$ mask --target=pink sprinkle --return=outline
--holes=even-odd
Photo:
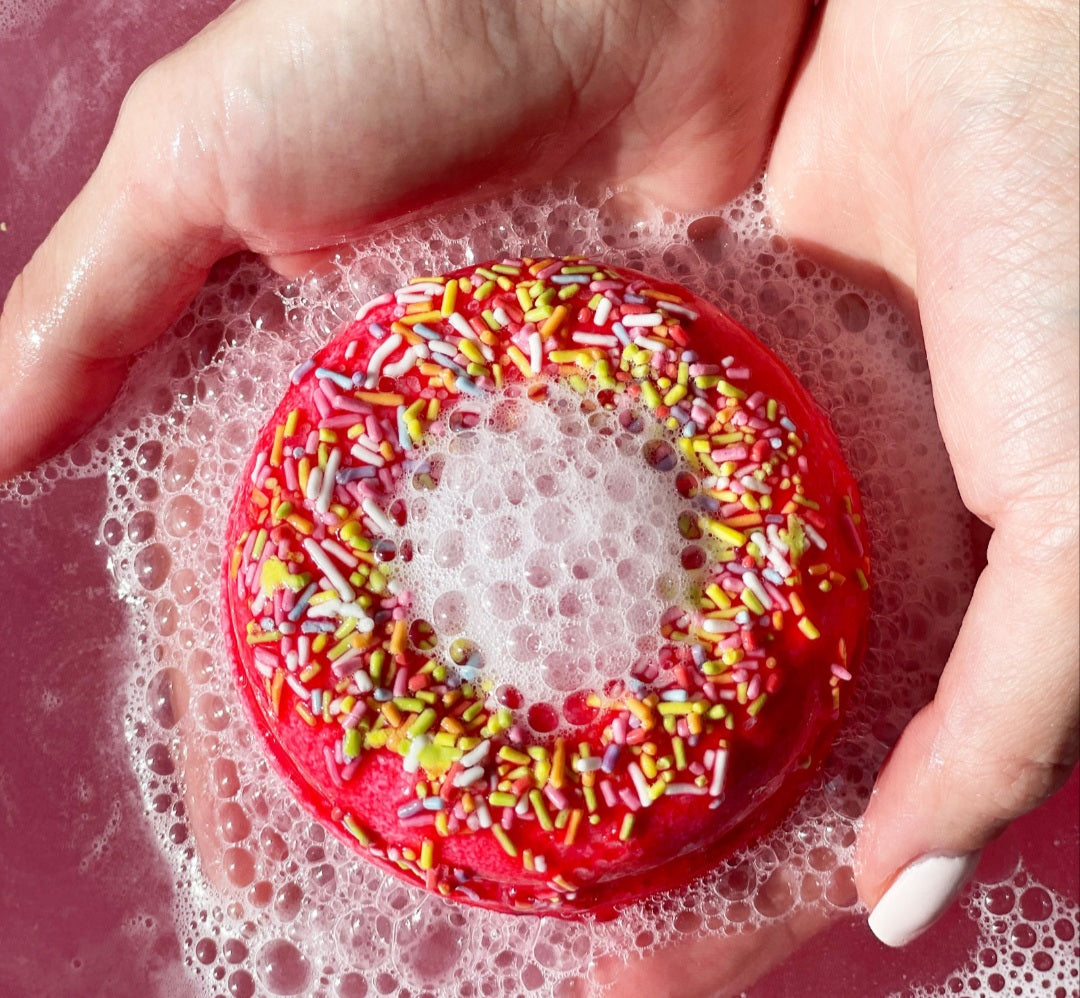
[[[849,681],[853,678],[850,672],[839,664],[833,663],[830,668],[833,675],[844,681]]]
[[[568,799],[564,793],[549,783],[544,787],[544,794],[556,809],[561,810],[568,805]]]
[[[332,411],[332,404],[329,399],[334,397],[336,393],[331,394],[328,387],[330,383],[324,380],[320,382],[320,388],[312,393],[312,400],[320,413],[320,417],[324,419],[330,415]]]
[[[610,781],[606,780],[599,784],[601,795],[608,807],[614,807],[617,802],[617,797]]]
[[[637,795],[628,788],[623,788],[619,794],[619,798],[630,811],[635,812],[641,809],[641,803]]]
[[[718,463],[729,461],[744,460],[748,454],[748,448],[744,445],[733,445],[714,450],[711,455],[713,460]]]
[[[287,457],[284,462],[284,469],[286,484],[289,490],[294,492],[299,490],[299,486],[295,461],[292,457]]]
[[[328,744],[324,749],[324,758],[327,770],[334,785],[339,788],[343,788],[343,784],[339,770],[334,758],[333,752]]]

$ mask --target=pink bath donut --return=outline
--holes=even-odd
[[[396,875],[450,898],[509,912],[603,912],[647,894],[684,883],[781,820],[827,752],[864,648],[869,604],[867,539],[857,488],[826,419],[792,374],[742,326],[686,289],[590,258],[503,259],[415,281],[372,302],[294,375],[272,418],[260,433],[231,508],[226,534],[223,605],[228,645],[240,694],[275,763],[303,805],[363,855]],[[463,660],[469,651],[447,656],[432,623],[419,619],[397,573],[411,550],[392,541],[410,513],[400,485],[433,428],[445,430],[462,401],[513,389],[542,406],[556,381],[586,409],[614,411],[625,423],[652,419],[670,445],[634,467],[670,479],[686,554],[673,570],[688,573],[690,598],[669,607],[657,620],[660,654],[600,688],[569,693],[545,727],[518,693]],[[440,500],[436,474],[427,501]]]

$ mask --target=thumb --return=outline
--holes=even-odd
[[[166,329],[203,282],[213,262],[227,249],[208,203],[193,197],[201,188],[198,170],[186,175],[184,196],[180,194],[177,165],[168,156],[169,143],[155,134],[154,103],[161,71],[153,67],[138,80],[127,96],[113,134],[98,167],[12,285],[0,316],[0,439],[0,480],[27,468],[76,439],[108,407],[125,374],[129,357]]]

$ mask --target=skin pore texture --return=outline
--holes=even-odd
[[[71,441],[106,407],[123,377],[129,355],[157,335],[198,288],[216,258],[248,247],[286,273],[301,272],[341,241],[388,217],[486,184],[495,190],[564,175],[618,182],[680,209],[713,204],[743,188],[766,156],[771,197],[788,238],[918,304],[943,434],[966,505],[994,529],[988,561],[936,697],[906,730],[878,780],[859,842],[857,881],[862,899],[873,908],[901,868],[926,853],[970,853],[1060,785],[1076,760],[1077,669],[1077,26],[1073,4],[944,2],[713,3],[326,4],[316,18],[278,0],[246,0],[142,76],[129,95],[101,164],[9,292],[0,324],[0,418],[11,431],[0,440],[0,474],[11,474]]]

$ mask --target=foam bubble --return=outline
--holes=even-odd
[[[186,972],[202,993],[358,995],[566,995],[584,975],[610,980],[632,958],[653,954],[670,940],[734,935],[773,926],[795,906],[842,914],[855,904],[850,868],[856,825],[887,747],[929,693],[948,652],[974,579],[966,520],[936,428],[927,372],[916,338],[893,305],[792,254],[774,230],[759,185],[708,216],[684,217],[638,203],[639,225],[619,221],[631,206],[623,192],[577,188],[524,192],[401,225],[341,255],[336,280],[286,287],[278,299],[272,277],[250,259],[222,271],[170,333],[139,359],[117,405],[98,430],[43,470],[0,489],[0,497],[28,506],[58,481],[106,473],[110,492],[97,532],[134,619],[130,666],[124,736],[152,829],[175,876],[176,908],[172,937]],[[422,272],[444,271],[490,255],[583,251],[682,283],[722,305],[782,356],[829,412],[861,485],[873,536],[876,584],[870,647],[850,712],[825,770],[784,826],[688,888],[632,907],[613,922],[572,924],[458,908],[394,880],[363,861],[304,813],[275,776],[236,704],[219,627],[218,578],[225,513],[249,447],[284,389],[288,373],[364,301]],[[647,465],[640,435],[585,412],[508,401],[481,406],[480,417],[504,425],[524,420],[537,442],[527,474],[493,473],[522,462],[520,443],[449,427],[428,455],[443,462],[437,490],[409,486],[410,514],[396,551],[411,538],[416,587],[442,640],[467,637],[484,647],[480,619],[505,613],[498,652],[498,696],[519,685],[532,696],[574,689],[598,661],[614,671],[626,647],[650,654],[661,564],[677,550],[662,525],[692,483]],[[1022,925],[1043,933],[1077,912],[1051,892],[1051,914],[1032,901],[1009,916],[1009,939],[987,936],[981,946],[1024,956],[1019,974],[1057,986],[1077,948],[1072,938],[1026,948]],[[605,496],[598,532],[570,525],[575,540],[552,551],[537,541],[584,497]],[[985,933],[996,926],[981,885],[970,896],[967,909]],[[642,522],[628,515],[628,494],[666,511]],[[656,474],[657,490],[621,470],[622,460]],[[479,541],[463,527],[466,514],[492,524]],[[564,721],[541,710],[528,718],[542,732]],[[524,559],[500,546],[516,533],[530,546]],[[614,599],[632,609],[623,621],[608,611]],[[522,578],[502,571],[515,558],[525,567]],[[666,551],[642,569],[642,552]]]

